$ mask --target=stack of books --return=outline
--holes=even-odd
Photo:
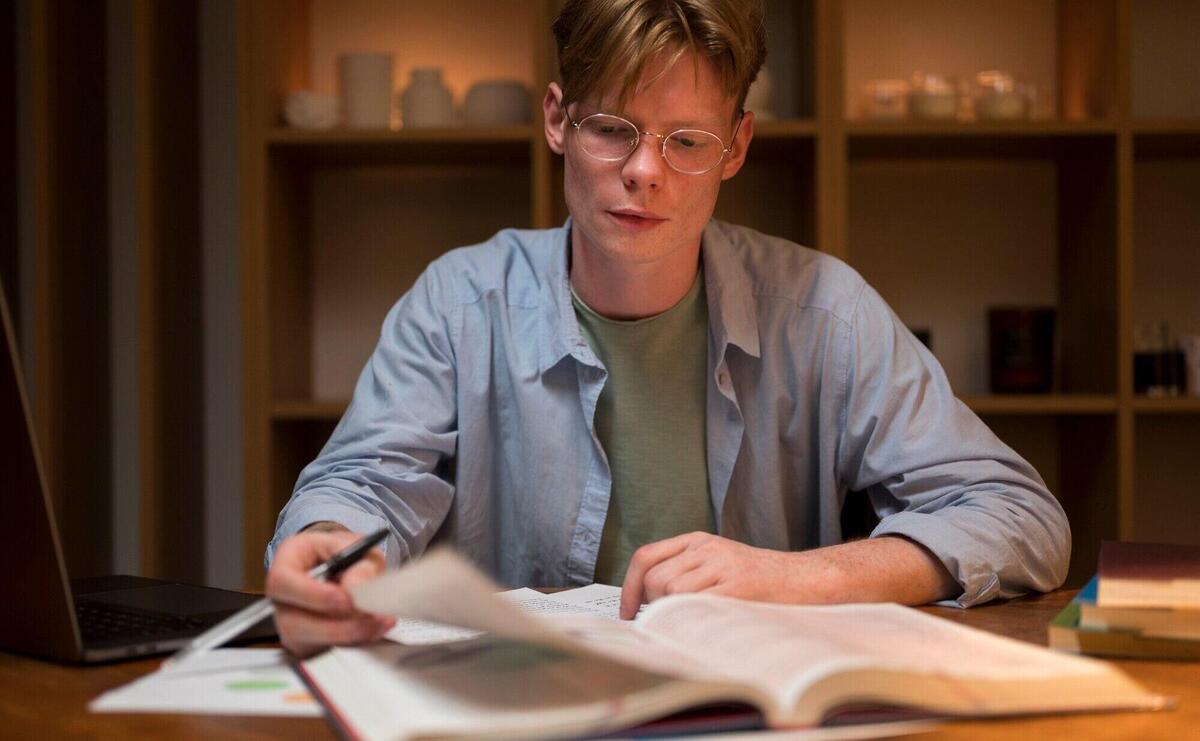
[[[1077,653],[1123,657],[1200,660],[1200,547],[1169,544],[1106,542],[1102,544],[1098,573],[1048,626],[1050,647]]]

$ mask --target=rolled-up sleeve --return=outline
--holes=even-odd
[[[838,447],[839,475],[849,490],[866,491],[882,520],[870,536],[899,535],[920,544],[940,560],[962,587],[962,594],[949,604],[966,607],[998,598],[1055,589],[1066,579],[1072,537],[1064,511],[1033,467],[999,439],[971,410],[955,397],[940,365],[900,322],[879,295],[866,285],[856,305],[849,332],[844,380],[845,421]]]
[[[275,534],[266,550],[265,565],[269,568],[279,542],[317,521],[334,521],[360,533],[386,525],[392,530],[384,546],[389,565],[395,565],[422,552],[444,520],[454,497],[454,485],[439,474],[439,464],[455,454],[457,437],[456,384],[453,328],[456,305],[435,261],[387,314],[378,344],[358,379],[351,403],[319,456],[301,472],[292,496],[279,515]]]

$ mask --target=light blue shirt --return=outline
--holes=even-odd
[[[1070,532],[1064,512],[1035,470],[1001,441],[954,395],[940,365],[855,271],[834,257],[747,229],[713,220],[701,238],[710,331],[706,423],[710,492],[720,534],[764,549],[799,550],[842,542],[840,513],[848,491],[866,491],[881,520],[871,536],[901,535],[923,545],[942,562],[964,590],[955,603],[964,606],[1062,585],[1070,556]],[[317,459],[303,470],[266,553],[268,565],[279,542],[313,522],[331,519],[361,533],[389,525],[386,555],[393,565],[420,554],[435,540],[447,540],[503,583],[519,587],[591,584],[612,480],[592,421],[607,372],[580,333],[571,298],[567,268],[570,221],[562,228],[538,231],[504,230],[480,245],[453,250],[435,261],[390,311],[342,420]]]

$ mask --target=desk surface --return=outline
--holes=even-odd
[[[143,715],[90,715],[86,703],[102,692],[135,679],[159,665],[158,659],[87,668],[65,667],[0,652],[0,716],[3,720],[3,735],[18,738],[53,738],[76,737],[122,739],[146,737],[250,739],[289,737],[332,739],[336,736],[321,719]],[[1200,735],[1200,662],[1120,661],[1118,665],[1153,691],[1179,697],[1177,710],[1155,713],[1118,713],[951,723],[919,738],[942,739],[1083,738],[1093,741],[1101,739],[1187,738],[1189,733]],[[958,622],[1045,646],[1047,623],[1069,600],[1074,592],[1061,590],[1052,594],[963,610],[934,607],[921,608],[927,612]]]

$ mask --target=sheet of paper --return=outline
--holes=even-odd
[[[528,613],[551,618],[560,615],[590,615],[619,621],[620,588],[608,585],[594,584],[589,586],[548,594],[525,588],[502,592],[501,596]],[[393,641],[409,645],[432,645],[470,639],[479,635],[479,631],[413,618],[401,618],[385,637]]]
[[[287,662],[281,649],[232,648],[216,650],[196,656],[177,666],[159,670],[99,696],[88,705],[91,712],[140,712],[161,713],[319,717],[323,715],[322,709]]]

